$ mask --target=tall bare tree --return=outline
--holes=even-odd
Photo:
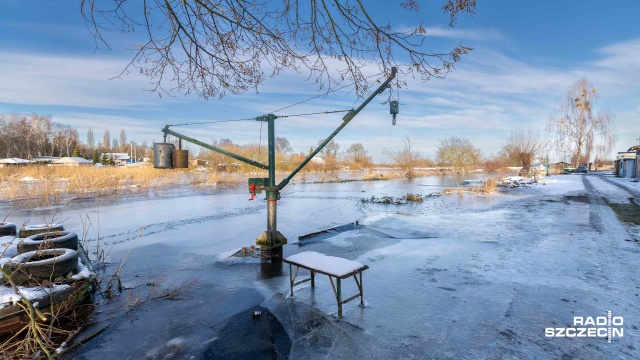
[[[125,33],[134,32],[144,40],[133,49],[133,59],[123,72],[135,70],[147,75],[154,84],[154,91],[162,92],[166,80],[174,80],[172,88],[188,93],[194,92],[205,98],[241,93],[257,88],[267,76],[274,76],[284,69],[304,70],[322,86],[333,87],[343,81],[354,82],[357,93],[361,94],[378,79],[367,76],[370,72],[364,69],[367,65],[376,64],[382,72],[388,73],[392,66],[398,66],[400,74],[409,74],[425,81],[433,77],[442,78],[453,69],[454,64],[472,48],[461,44],[443,51],[433,51],[434,44],[425,41],[429,34],[422,23],[416,23],[409,29],[391,26],[390,19],[377,19],[360,0],[312,0],[305,2],[290,0],[236,0],[148,0],[143,2],[122,0],[81,0],[81,11],[87,27],[98,42],[108,44],[105,33],[114,29]],[[443,0],[442,11],[450,15],[449,26],[453,26],[460,13],[475,13],[476,0]],[[419,0],[406,0],[401,5],[408,11],[420,11]],[[379,2],[378,6],[389,6],[388,2]]]
[[[87,145],[89,149],[93,149],[95,146],[95,141],[93,131],[90,127],[87,131]]]
[[[105,131],[103,137],[103,145],[106,151],[108,151],[111,144],[111,141],[109,129],[105,129]]]
[[[346,150],[346,154],[350,163],[357,168],[365,168],[370,166],[371,162],[371,158],[368,154],[367,150],[364,147],[362,143],[354,143]]]
[[[127,138],[126,133],[124,129],[121,129],[120,135],[119,136],[119,140],[120,152],[122,152],[126,151],[127,142]]]
[[[289,154],[292,150],[289,140],[285,137],[276,137],[275,142],[275,148],[278,153],[282,155]]]
[[[421,153],[413,149],[412,149],[410,137],[406,136],[403,139],[403,144],[402,148],[398,149],[384,149],[382,153],[386,156],[390,158],[405,172],[408,177],[412,177],[415,176],[415,169],[418,165],[422,158]]]
[[[612,134],[614,126],[613,116],[607,112],[595,112],[593,108],[594,104],[597,99],[596,90],[592,83],[583,78],[572,85],[568,90],[557,114],[551,116],[547,123],[547,128],[553,139],[553,143],[558,154],[563,157],[569,156],[572,163],[577,167],[582,162],[588,162],[596,144],[606,144],[601,150],[612,148],[615,143],[615,138]],[[589,157],[583,159],[584,154]]]
[[[481,151],[473,146],[469,139],[465,138],[452,137],[448,139],[440,140],[440,144],[436,153],[437,162],[442,166],[451,166],[456,171],[465,172],[482,162],[482,158]]]
[[[504,152],[508,154],[509,158],[513,158],[517,159],[522,168],[520,172],[520,176],[526,176],[529,174],[533,161],[538,154],[539,156],[541,152],[545,147],[545,143],[540,135],[530,130],[525,131],[521,130],[516,130],[511,132],[510,138],[503,148]]]
[[[603,162],[607,160],[610,156],[617,139],[617,135],[616,135],[611,131],[596,137],[593,141],[593,156],[594,154],[593,162],[596,169],[601,166]]]

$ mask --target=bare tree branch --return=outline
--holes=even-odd
[[[267,76],[275,76],[287,69],[298,71],[304,70],[322,88],[332,88],[342,83],[353,83],[358,96],[364,94],[375,81],[364,75],[368,66],[377,66],[381,72],[389,72],[392,67],[397,67],[401,74],[414,76],[426,81],[434,77],[443,78],[452,70],[455,63],[472,48],[460,44],[452,50],[439,53],[426,49],[425,30],[422,24],[409,31],[395,32],[390,24],[383,26],[371,14],[361,0],[309,0],[308,4],[293,0],[145,0],[141,3],[130,0],[81,0],[81,10],[84,22],[97,44],[109,45],[105,34],[111,30],[143,36],[144,41],[132,49],[133,58],[120,75],[136,70],[150,78],[153,86],[151,90],[161,94],[176,90],[186,93],[194,93],[206,99],[215,96],[222,97],[229,93],[238,94],[257,89]],[[461,13],[474,14],[476,0],[445,0],[441,9],[450,15],[450,27]],[[420,9],[418,0],[409,0],[401,4],[408,12]]]

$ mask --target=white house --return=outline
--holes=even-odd
[[[106,153],[102,155],[104,156],[105,155],[113,160],[116,165],[124,165],[129,162],[130,162],[131,158],[130,157],[127,153]]]
[[[628,151],[626,152],[618,152],[616,157],[617,175],[624,178],[632,178],[636,177],[636,171],[635,169],[637,153],[634,151]]]
[[[26,165],[30,163],[28,160],[17,158],[6,158],[0,160],[0,167],[21,166]]]

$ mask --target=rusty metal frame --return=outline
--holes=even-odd
[[[366,264],[361,268],[342,276],[337,276],[315,269],[284,259],[283,261],[289,264],[290,274],[290,293],[292,298],[294,295],[293,290],[294,286],[310,281],[311,281],[311,287],[315,289],[315,273],[327,275],[330,281],[338,306],[338,316],[343,317],[342,305],[347,303],[359,297],[361,306],[364,306],[363,293],[363,284],[362,273],[369,268]],[[342,300],[341,280],[353,277],[359,291],[358,294],[352,296],[345,300]],[[296,281],[297,276],[300,268],[301,268],[311,271],[311,277]],[[336,282],[334,285],[333,278],[336,278]],[[295,265],[295,271],[292,269]],[[358,274],[360,279],[358,281]]]

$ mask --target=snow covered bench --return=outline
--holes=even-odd
[[[320,273],[328,276],[332,286],[338,305],[338,316],[342,317],[342,305],[359,297],[363,306],[363,293],[362,272],[370,267],[357,262],[345,259],[340,257],[328,256],[324,254],[312,251],[306,251],[290,256],[282,261],[289,264],[290,272],[290,285],[291,295],[293,298],[293,287],[304,282],[311,281],[311,287],[315,288],[315,274]],[[341,280],[351,277],[352,275],[359,290],[359,293],[343,301],[341,289]],[[295,282],[299,268],[308,269],[311,273],[312,277]],[[334,285],[333,278],[336,277],[336,285]],[[295,273],[291,268],[295,266]]]

